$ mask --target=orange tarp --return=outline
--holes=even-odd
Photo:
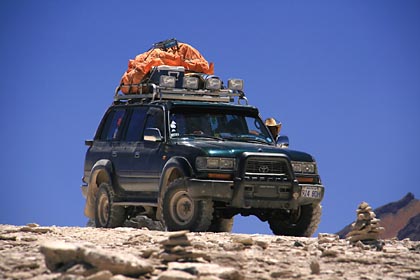
[[[208,63],[200,53],[196,49],[189,45],[184,43],[178,43],[179,48],[171,48],[165,51],[161,49],[155,48],[149,51],[139,55],[138,54],[134,60],[129,60],[128,67],[121,80],[121,91],[126,94],[130,93],[134,93],[139,90],[137,86],[125,87],[124,86],[136,84],[140,83],[153,66],[165,65],[174,66],[183,66],[188,71],[201,72],[210,75],[214,74],[214,67],[213,63]]]

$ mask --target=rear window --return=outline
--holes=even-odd
[[[107,117],[99,137],[100,140],[111,141],[119,140],[121,133],[123,121],[126,111],[123,109],[115,109],[109,113]]]

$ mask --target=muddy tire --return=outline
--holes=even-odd
[[[112,228],[122,226],[127,218],[125,208],[121,206],[117,206],[113,204],[114,200],[114,193],[110,185],[106,183],[102,183],[100,186],[96,196],[95,215],[95,227]]]
[[[211,223],[213,215],[213,202],[210,200],[195,200],[190,197],[185,186],[185,178],[179,178],[170,183],[163,196],[163,221],[168,231],[187,230],[196,232],[199,231],[207,231]]]
[[[208,230],[210,232],[231,232],[233,227],[234,218],[226,219],[219,217],[214,217]]]
[[[322,209],[320,203],[315,205],[303,205],[297,210],[287,215],[276,215],[272,217],[268,220],[270,228],[275,235],[297,236],[304,237],[310,237],[314,234],[317,229],[320,222],[321,215]]]

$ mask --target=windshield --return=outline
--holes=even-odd
[[[269,134],[268,130],[259,117],[254,116],[245,111],[235,110],[225,111],[214,109],[201,109],[198,113],[196,108],[193,110],[189,108],[174,108],[169,117],[170,133],[170,138],[187,138],[191,137],[196,138],[223,140],[228,140],[265,143],[272,144],[273,140]]]

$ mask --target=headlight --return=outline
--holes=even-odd
[[[307,173],[311,174],[315,173],[316,169],[316,164],[313,162],[300,162],[292,161],[292,167],[294,172],[297,173]]]
[[[197,170],[234,170],[235,166],[235,159],[233,158],[228,158],[208,157],[197,157],[196,160],[196,166]]]

